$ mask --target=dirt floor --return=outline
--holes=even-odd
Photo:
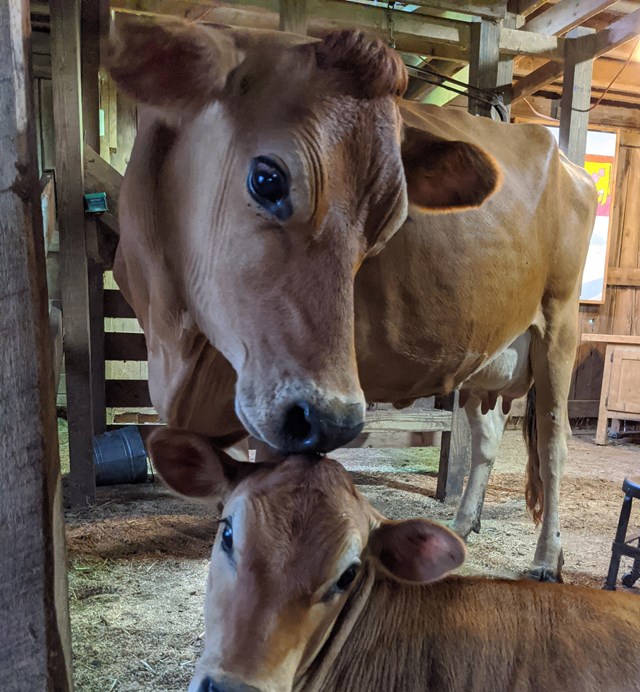
[[[172,496],[156,482],[143,485],[100,488],[95,507],[66,515],[70,568],[69,574],[76,688],[81,692],[185,691],[202,646],[204,589],[209,553],[214,534],[214,515]],[[562,487],[561,512],[565,558],[564,581],[600,588],[606,571],[621,503],[621,482],[627,474],[640,474],[640,445],[618,443],[596,448],[592,434],[575,435],[570,444],[570,457]],[[515,576],[526,571],[533,556],[537,534],[526,512],[523,496],[525,453],[520,431],[507,431],[488,490],[480,534],[469,538],[469,557],[463,572]],[[352,471],[359,486],[377,508],[391,518],[422,516],[444,521],[452,519],[453,509],[434,500],[438,450],[428,448],[407,450],[345,450],[334,455]],[[640,531],[640,512],[632,520]],[[64,456],[65,431],[61,435]]]

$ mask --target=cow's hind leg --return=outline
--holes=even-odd
[[[472,449],[471,466],[469,477],[457,512],[452,527],[459,535],[466,539],[471,531],[478,533],[480,529],[481,515],[487,486],[500,443],[502,439],[508,415],[503,414],[500,402],[496,407],[485,414],[481,413],[481,400],[472,393],[466,403],[464,409],[470,425]]]
[[[537,333],[532,340],[531,361],[536,390],[535,415],[537,441],[533,441],[528,467],[532,473],[528,483],[527,502],[536,519],[542,509],[542,524],[530,577],[544,581],[561,581],[561,571],[563,559],[560,535],[559,508],[559,498],[560,484],[567,456],[568,413],[567,404],[577,341],[577,306],[575,301],[569,304],[551,306],[547,313],[547,323],[544,338]],[[535,465],[538,465],[539,479],[535,477]],[[536,450],[538,459],[534,459]]]

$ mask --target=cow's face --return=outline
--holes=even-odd
[[[468,194],[441,184],[440,175],[454,164],[469,167],[469,156],[443,153],[441,143],[413,143],[401,150],[402,128],[396,101],[406,86],[405,70],[396,53],[356,32],[335,33],[318,43],[281,34],[241,31],[174,22],[125,24],[115,38],[110,71],[119,86],[153,108],[155,133],[134,149],[132,167],[142,158],[154,179],[157,235],[148,243],[149,256],[159,258],[171,284],[210,341],[225,355],[237,372],[236,407],[239,418],[250,432],[282,452],[325,452],[346,443],[360,431],[364,417],[364,401],[357,374],[354,341],[354,277],[364,258],[378,251],[407,218],[407,192],[424,207],[443,208],[468,205]],[[136,197],[135,180],[127,176],[124,186],[121,217],[139,232],[149,211]],[[407,185],[404,158],[412,181]]]
[[[359,495],[343,467],[331,459],[292,457],[279,463],[251,464],[236,462],[224,456],[200,436],[164,429],[150,438],[150,452],[157,469],[171,487],[187,496],[220,500],[222,518],[212,552],[205,605],[206,642],[190,691],[242,692],[252,690],[285,692],[301,679],[327,641],[341,612],[344,629],[345,606],[365,597],[376,571],[408,583],[424,583],[438,579],[462,563],[465,551],[462,541],[449,530],[421,519],[398,522],[387,522]]]

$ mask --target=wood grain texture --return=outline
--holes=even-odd
[[[83,203],[84,192],[82,142],[83,125],[81,109],[80,68],[80,0],[51,0],[51,16],[53,85],[56,143],[56,173],[58,196],[58,220],[60,232],[60,250],[64,332],[65,371],[69,428],[70,478],[70,496],[73,505],[91,503],[95,498],[95,477],[92,452],[93,421],[92,414],[90,333],[89,324],[89,286]]]
[[[53,377],[52,343],[49,328],[44,245],[38,179],[31,78],[28,62],[29,2],[0,3],[0,140],[3,144],[0,159],[0,396],[0,561],[0,689],[4,691],[38,690],[65,692],[71,689],[71,659],[65,550]]]

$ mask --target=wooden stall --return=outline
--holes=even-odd
[[[0,129],[2,152],[0,159],[0,341],[0,539],[3,554],[0,563],[0,610],[3,619],[0,629],[0,690],[34,689],[61,692],[71,689],[71,641],[68,610],[65,544],[54,394],[54,364],[51,334],[49,330],[45,259],[45,234],[42,223],[41,190],[38,173],[29,45],[29,2],[0,3],[0,101],[3,107]]]

